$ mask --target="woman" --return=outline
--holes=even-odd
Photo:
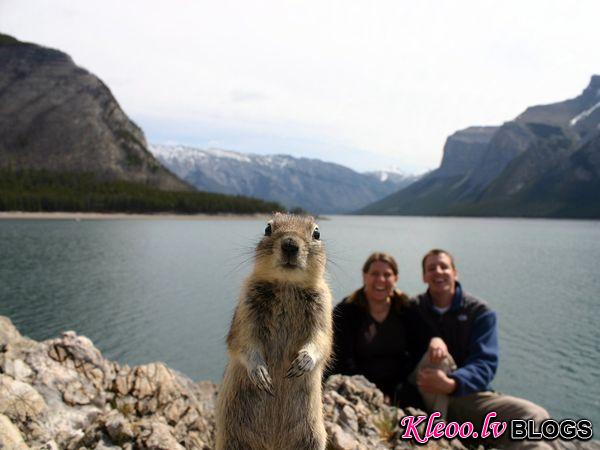
[[[411,317],[408,306],[409,300],[408,296],[395,288],[398,278],[398,266],[393,257],[385,253],[377,252],[369,256],[363,266],[363,287],[353,293],[334,308],[334,346],[335,358],[331,372],[349,375],[362,374],[383,392],[387,399],[395,403],[399,399],[397,393],[401,387],[407,388],[406,377],[413,370],[415,362],[409,351],[407,339],[407,330]],[[404,393],[401,400],[406,400],[408,393]],[[414,403],[412,394],[409,400]]]

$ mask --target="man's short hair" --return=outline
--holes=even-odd
[[[454,258],[448,251],[441,249],[436,249],[433,249],[426,253],[422,260],[422,267],[423,275],[425,272],[425,266],[427,258],[431,256],[447,255],[450,259],[452,268],[456,271],[455,261],[454,263]]]
[[[390,254],[382,252],[374,252],[368,257],[363,266],[362,271],[365,275],[369,270],[372,263],[380,261],[388,264],[393,271],[394,275],[398,275],[398,266],[396,261]]]

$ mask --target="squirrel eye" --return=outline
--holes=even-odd
[[[272,233],[272,228],[271,223],[268,223],[264,231],[265,236],[270,236]]]
[[[315,227],[314,231],[313,232],[312,237],[317,240],[321,239],[320,238],[320,232],[318,227]]]

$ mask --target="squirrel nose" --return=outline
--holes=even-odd
[[[288,256],[290,256],[294,255],[298,253],[299,247],[297,243],[291,238],[287,238],[282,241],[281,246],[282,252]]]

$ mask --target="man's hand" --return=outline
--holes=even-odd
[[[435,394],[444,394],[448,395],[454,392],[457,386],[455,380],[447,376],[445,372],[439,369],[424,368],[419,371],[417,375],[417,385],[423,392]]]
[[[437,337],[433,337],[430,342],[427,352],[429,361],[434,364],[438,364],[442,362],[448,355],[448,351],[447,347],[445,343],[441,338]]]

